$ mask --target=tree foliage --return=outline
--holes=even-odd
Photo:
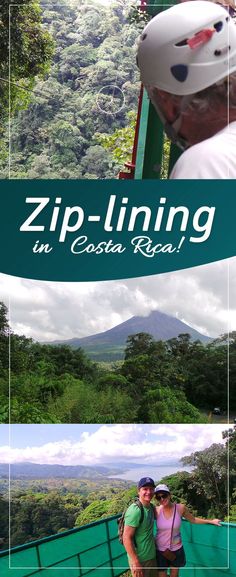
[[[210,516],[214,511],[218,511],[220,516],[223,517],[227,514],[227,481],[228,477],[227,458],[227,452],[225,448],[222,444],[213,444],[210,448],[205,450],[196,452],[189,456],[182,459],[183,465],[191,465],[194,469],[190,482],[192,487],[200,494],[204,495],[205,499],[208,501],[210,509]]]
[[[9,416],[8,384],[9,342],[11,355],[11,422],[32,423],[93,423],[148,423],[152,422],[167,423],[197,423],[206,421],[214,406],[220,406],[223,411],[227,406],[227,345],[218,342],[207,345],[191,340],[187,333],[166,341],[157,341],[146,332],[128,336],[124,361],[114,366],[92,362],[81,348],[74,349],[67,345],[53,345],[41,344],[11,331],[8,322],[6,306],[2,303],[0,307],[0,349],[1,353],[0,376],[0,397],[1,401],[0,422],[7,423]],[[233,332],[230,339],[231,412],[236,407],[235,398],[235,379],[236,357],[235,337]],[[201,414],[204,410],[206,417]]]
[[[95,133],[94,138],[100,143],[103,148],[111,153],[112,157],[117,164],[120,169],[126,163],[131,161],[132,157],[132,153],[135,133],[136,119],[136,113],[131,111],[127,115],[128,125],[122,128],[115,130],[113,134]]]
[[[73,2],[66,0],[59,3],[53,0],[49,0],[40,13],[36,0],[32,5],[32,11],[30,16],[29,1],[25,0],[22,7],[15,8],[15,30],[19,32],[14,59],[15,67],[15,79],[24,73],[22,82],[25,87],[32,87],[31,79],[37,74],[38,80],[30,99],[26,93],[12,86],[12,93],[25,100],[28,108],[19,112],[20,102],[13,108],[15,115],[11,133],[11,177],[16,178],[110,178],[116,176],[119,168],[128,157],[132,136],[126,146],[126,132],[132,134],[133,130],[129,128],[130,119],[129,112],[136,111],[139,86],[137,66],[135,62],[136,42],[139,35],[139,29],[136,23],[127,22],[127,4],[119,0],[107,5],[88,1]],[[50,49],[49,30],[53,38],[55,48],[53,62],[45,81],[41,79],[41,73],[46,71]],[[113,140],[118,130],[124,130],[124,136],[119,136],[119,143],[114,158],[106,145],[106,138]],[[29,39],[23,42],[23,33],[20,28],[26,25],[29,29]],[[34,27],[38,25],[42,13],[43,29],[38,26],[38,32],[33,36]],[[18,50],[21,46],[23,52],[17,60]],[[29,61],[25,62],[26,58],[26,46],[29,53]],[[2,177],[6,174],[2,168]]]
[[[53,44],[50,33],[42,27],[41,9],[38,1],[22,0],[17,0],[10,5],[9,0],[2,0],[0,8],[0,43],[1,55],[0,74],[1,78],[0,87],[0,99],[1,103],[0,116],[2,121],[9,111],[8,100],[9,93],[11,97],[11,111],[13,113],[23,107],[28,103],[29,97],[19,86],[29,88],[33,88],[33,82],[36,76],[43,76],[48,72],[53,50]],[[12,84],[9,91],[8,81],[9,73]]]

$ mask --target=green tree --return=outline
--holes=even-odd
[[[150,386],[144,398],[144,401],[139,412],[143,411],[143,416],[147,416],[148,422],[170,423],[202,423],[203,421],[202,416],[196,408],[192,404],[188,402],[183,391],[174,388],[158,386],[154,384]]]
[[[136,109],[139,86],[138,72],[135,62],[135,41],[139,34],[138,26],[125,23],[124,11],[127,7],[121,8],[120,1],[108,6],[94,3],[71,3],[63,2],[59,4],[49,1],[42,13],[44,28],[50,30],[55,42],[55,54],[48,79],[44,83],[39,79],[29,107],[17,115],[12,125],[11,150],[11,174],[13,178],[111,178],[117,175],[119,163],[93,138],[96,133],[111,135],[119,129],[130,126],[129,111]],[[109,94],[102,96],[101,89],[105,87],[112,94],[114,84],[124,96],[125,102],[111,115]],[[120,148],[124,146],[124,140],[121,135]],[[98,105],[98,94],[102,100]]]
[[[41,9],[37,0],[33,2],[26,0],[16,0],[16,2],[10,6],[10,70],[11,82],[21,84],[22,87],[32,88],[34,79],[36,75],[44,75],[49,69],[49,64],[53,50],[53,45],[51,37],[47,31],[42,27]],[[2,79],[8,80],[9,70],[8,62],[9,40],[9,0],[2,0],[0,10],[0,18],[1,22],[0,33],[1,62],[0,69],[0,75]],[[18,109],[28,104],[28,97],[25,92],[12,83],[10,92],[11,96],[11,110],[13,114]],[[2,120],[8,115],[8,92],[9,88],[7,83],[0,81],[0,93],[1,109],[0,116]]]
[[[233,427],[223,432],[222,437],[223,435],[223,439],[227,439],[226,444],[229,447],[233,454],[235,453],[236,455],[236,425],[233,426]]]
[[[63,394],[51,399],[47,401],[47,410],[56,420],[66,423],[89,423],[93,422],[102,423],[113,423],[118,422],[122,423],[135,422],[137,414],[136,408],[134,406],[133,399],[124,391],[118,388],[114,389],[109,383],[105,388],[99,392],[96,385],[89,382],[77,379],[68,374],[62,377],[65,386]]]
[[[96,388],[100,391],[104,390],[104,388],[110,387],[114,389],[118,389],[129,392],[129,383],[127,379],[124,376],[117,373],[111,372],[113,373],[106,373],[98,378],[96,384]]]
[[[75,522],[75,526],[80,526],[88,524],[92,522],[108,516],[108,512],[110,503],[110,501],[103,500],[105,501],[98,500],[95,500],[82,512],[79,514]]]
[[[125,360],[141,355],[145,354],[149,354],[153,349],[154,342],[154,338],[148,333],[141,332],[139,333],[128,336],[127,341],[125,352]]]
[[[113,134],[95,133],[94,137],[97,142],[106,150],[111,153],[112,157],[116,164],[117,170],[122,168],[126,162],[131,162],[134,141],[136,121],[137,112],[130,111],[127,115],[127,119],[129,123],[127,126],[115,130]]]
[[[9,505],[6,499],[1,495],[0,496],[0,514],[1,520],[0,541],[0,549],[6,549],[8,545],[7,534],[8,534],[9,522]]]
[[[9,343],[10,329],[8,321],[8,310],[4,302],[0,302],[0,374],[2,377],[4,373],[5,375],[4,369],[8,369],[9,363]]]
[[[189,465],[195,468],[191,476],[190,483],[190,487],[196,489],[197,493],[204,496],[208,503],[209,507],[209,517],[212,515],[224,518],[227,513],[227,497],[228,475],[227,450],[222,444],[214,444],[202,451],[198,451],[181,459],[184,465]]]
[[[8,311],[7,306],[3,303],[5,302],[0,302],[0,336],[8,336],[9,329],[8,316]]]

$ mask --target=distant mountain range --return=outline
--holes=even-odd
[[[127,337],[133,334],[144,332],[148,333],[153,336],[156,340],[168,340],[175,337],[183,333],[189,333],[192,340],[199,340],[205,343],[209,343],[212,339],[202,334],[177,318],[158,311],[153,311],[147,316],[135,316],[120,324],[104,332],[81,338],[75,338],[68,340],[59,340],[49,343],[54,345],[59,344],[67,344],[74,348],[82,347],[91,359],[99,361],[113,361],[123,358]]]
[[[29,462],[23,462],[21,463],[15,463],[10,465],[10,477],[13,479],[57,479],[83,479],[94,480],[105,479],[111,476],[117,476],[131,469],[143,468],[148,465],[133,463],[128,463],[122,462],[107,464],[103,466],[84,466],[80,465],[70,466],[65,465],[37,464]],[[0,477],[7,479],[9,475],[9,468],[8,464],[0,464]],[[180,461],[166,461],[168,462],[163,462],[161,466],[177,466]]]
[[[11,464],[10,473],[11,478],[32,478],[36,479],[43,478],[41,479],[54,478],[71,478],[96,479],[118,474],[123,472],[129,467],[114,467],[113,465],[105,467],[106,466],[84,466],[80,465],[72,466],[42,464],[38,464],[27,462],[17,463]],[[0,464],[0,477],[8,478],[9,474],[9,468],[8,464]]]

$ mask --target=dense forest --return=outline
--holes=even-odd
[[[0,307],[0,422],[7,423],[9,418],[8,385],[9,343],[10,341],[11,373],[11,423],[190,423],[211,422],[207,416],[216,405],[226,412],[227,402],[228,347],[225,335],[206,345],[198,341],[192,341],[187,333],[166,341],[156,341],[149,334],[141,333],[128,337],[124,361],[114,365],[93,363],[81,348],[73,349],[66,345],[49,345],[41,344],[23,336],[15,334],[10,330],[7,315],[7,307],[1,302]],[[230,335],[229,343],[230,403],[231,415],[236,408],[236,332]]]
[[[36,479],[28,481],[28,487],[26,491],[26,480],[12,479],[11,484],[12,491],[11,502],[11,546],[17,545],[72,528],[81,526],[99,519],[122,512],[136,495],[136,488],[130,483],[113,479],[101,480],[95,479],[91,480],[69,479]],[[162,479],[155,479],[156,483],[162,481],[167,483],[171,490],[174,500],[186,503],[192,512],[199,516],[216,517],[236,523],[236,492],[235,488],[236,474],[236,427],[222,434],[226,439],[226,445],[220,444],[213,444],[208,448],[183,458],[183,464],[194,466],[192,473],[180,472]],[[8,547],[8,505],[3,482],[1,486],[2,497],[0,501],[1,527],[0,540],[4,549]],[[229,482],[229,518],[227,502],[228,480]],[[229,449],[230,467],[228,472],[227,461],[228,447]]]
[[[33,1],[27,0],[15,0],[14,4],[6,0],[1,0],[0,11],[0,40],[1,52],[0,75],[0,117],[1,121],[0,132],[0,165],[3,170],[1,177],[8,176],[9,146],[8,136],[9,136],[8,120],[16,115],[18,111],[26,108],[29,104],[31,94],[37,79],[42,79],[48,74],[54,50],[54,43],[51,34],[42,26],[41,12],[38,0]]]
[[[17,97],[12,108],[10,147],[10,178],[83,178],[114,178],[130,152],[140,86],[138,70],[135,62],[137,40],[144,21],[137,22],[133,15],[134,10],[129,3],[119,0],[105,4],[82,0],[63,0],[59,3],[55,0],[48,0],[37,12],[36,24],[41,16],[43,24],[43,32],[47,41],[47,66],[32,66],[34,76],[29,71],[25,62],[39,58],[37,41],[31,43],[16,33],[28,23],[29,1],[25,0],[23,7],[17,7],[17,18],[13,12],[12,18],[15,26],[11,44],[13,55],[19,57],[19,49],[25,47],[20,57],[21,69],[15,71],[12,58],[11,90]],[[0,177],[8,177],[7,157],[3,153],[0,162]],[[7,150],[7,126],[6,132],[2,134],[2,149]],[[32,88],[32,94],[19,89],[19,83],[28,90]],[[34,77],[34,85],[28,81]]]

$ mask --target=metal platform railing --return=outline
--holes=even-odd
[[[5,577],[81,577],[87,575],[91,577],[117,577],[125,573],[128,568],[127,557],[123,546],[118,542],[117,521],[119,514],[90,524],[19,546],[0,553],[0,576]],[[184,521],[181,529],[187,560],[187,566],[179,572],[181,577],[236,577],[236,524],[222,523],[221,527],[210,525],[194,525]]]

